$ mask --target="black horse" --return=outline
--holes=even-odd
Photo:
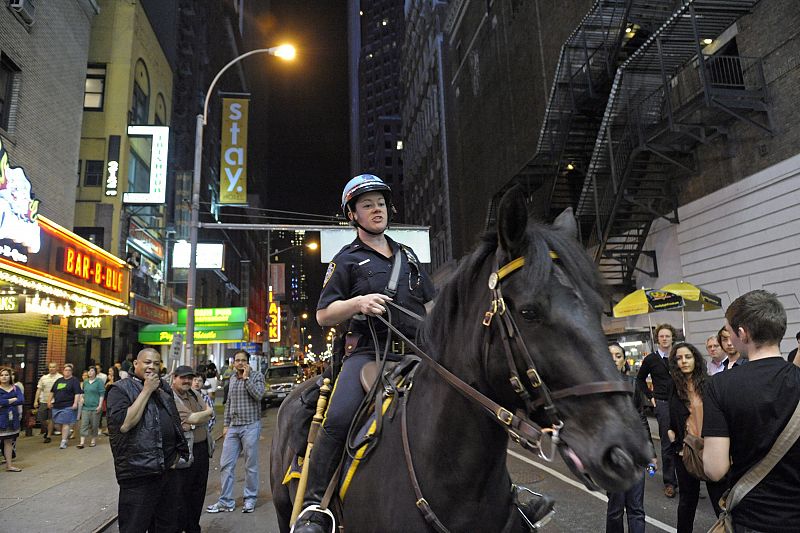
[[[563,423],[557,449],[573,473],[588,486],[622,492],[640,477],[653,452],[641,429],[638,416],[609,355],[600,322],[603,303],[603,284],[594,265],[574,238],[576,229],[571,213],[559,217],[551,228],[529,221],[521,195],[517,190],[506,195],[500,205],[497,233],[487,236],[441,291],[419,334],[422,345],[437,361],[471,387],[511,411],[521,409],[543,428],[554,424],[554,414],[521,398],[542,398],[542,391],[529,376],[525,351],[532,358],[541,380],[551,392],[559,423]],[[422,492],[439,519],[450,531],[522,531],[521,519],[512,502],[511,483],[506,464],[509,433],[481,407],[461,395],[424,361],[418,370],[406,406],[411,455]],[[405,461],[399,416],[384,419],[380,443],[358,468],[343,501],[343,520],[346,531],[405,532],[432,531],[420,512]],[[299,394],[292,394],[281,407],[272,446],[271,475],[273,497],[282,531],[288,531],[292,497],[282,481],[295,451],[287,446],[290,427],[299,411]],[[490,276],[519,257],[525,264],[499,281],[508,318],[495,317],[488,327],[483,323],[497,293],[490,289]],[[515,391],[509,378],[513,375],[522,376],[524,391]],[[504,338],[503,327],[513,322],[515,339]]]

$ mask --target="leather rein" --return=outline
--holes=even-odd
[[[497,269],[497,260],[488,281],[491,298],[489,310],[485,313],[482,323],[487,329],[484,345],[484,359],[489,357],[491,324],[498,321],[509,370],[509,381],[513,389],[523,402],[527,410],[518,409],[512,412],[469,385],[433,359],[390,322],[380,315],[374,316],[397,335],[447,383],[463,396],[483,410],[506,431],[510,439],[524,448],[536,452],[544,461],[553,462],[556,448],[561,442],[560,433],[564,426],[553,400],[576,396],[582,396],[605,393],[633,393],[631,386],[627,382],[613,381],[590,382],[554,391],[549,389],[542,379],[512,315],[507,309],[501,290],[501,281],[524,266],[524,257],[519,257]],[[402,400],[402,437],[405,456],[411,482],[417,498],[416,505],[430,526],[439,533],[447,533],[447,529],[438,519],[423,495],[414,469],[408,437],[406,418],[406,405],[409,394],[404,394]],[[537,394],[535,399],[523,384],[515,362],[512,343],[518,347],[526,366],[525,375],[530,386]],[[542,406],[552,425],[543,428],[529,418],[528,413],[532,413]],[[560,283],[570,287],[569,280],[556,263],[556,276]],[[421,321],[422,317],[390,301],[393,307]],[[547,434],[550,438],[549,454],[545,449],[544,439]],[[558,255],[551,250],[550,257],[553,261],[558,260]],[[412,387],[410,383],[405,392]]]

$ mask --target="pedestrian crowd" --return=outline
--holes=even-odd
[[[655,327],[656,350],[644,357],[637,375],[634,403],[641,414],[646,401],[654,410],[659,432],[664,496],[668,498],[678,497],[677,533],[692,533],[700,496],[700,484],[705,483],[711,506],[717,517],[730,517],[735,533],[798,532],[800,526],[800,442],[795,438],[787,441],[785,454],[778,453],[773,446],[785,428],[800,424],[800,361],[795,347],[785,360],[779,348],[787,326],[786,312],[776,295],[757,289],[736,299],[727,309],[725,326],[706,340],[707,362],[697,347],[687,342],[676,342],[678,332],[668,323]],[[627,512],[628,532],[645,532],[644,475],[627,493],[609,494],[606,533],[623,533],[623,514]],[[629,364],[622,346],[613,342],[608,348],[619,370],[627,376]],[[766,457],[777,463],[759,478],[754,473]],[[799,332],[795,337],[800,347]],[[654,458],[652,467],[659,465]]]

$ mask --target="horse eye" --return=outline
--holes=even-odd
[[[523,318],[527,321],[532,322],[536,322],[542,320],[539,314],[536,309],[530,308],[522,308],[520,312]]]

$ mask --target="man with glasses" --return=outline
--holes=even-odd
[[[34,409],[37,409],[37,416],[44,438],[43,442],[46,443],[52,442],[50,436],[53,434],[53,421],[51,415],[51,411],[48,405],[49,396],[53,385],[58,379],[64,377],[57,371],[58,365],[54,362],[49,362],[48,367],[49,374],[42,375],[38,382],[33,405]]]
[[[242,512],[249,513],[254,511],[258,491],[259,471],[259,459],[258,446],[261,428],[261,399],[265,391],[264,375],[259,372],[253,372],[249,364],[249,353],[243,349],[234,354],[234,365],[235,372],[231,375],[227,400],[225,404],[223,428],[224,439],[220,462],[221,490],[218,502],[206,508],[208,513],[231,512],[236,508],[233,493],[234,471],[239,454],[244,451],[245,473],[243,507]]]

